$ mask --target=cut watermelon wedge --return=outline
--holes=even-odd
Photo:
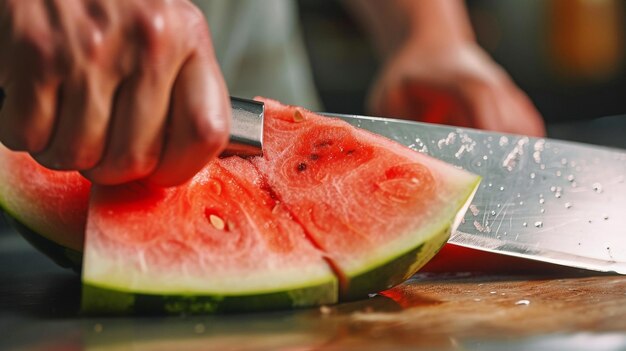
[[[242,311],[307,306],[337,302],[337,281],[325,261],[323,253],[310,245],[303,230],[292,219],[288,211],[265,190],[262,177],[249,161],[234,157],[212,162],[184,186],[166,189],[151,189],[136,183],[120,187],[94,187],[89,216],[83,270],[83,309],[90,312],[189,313],[204,313],[220,311]]]
[[[478,177],[408,149],[396,143],[336,120],[318,116],[306,110],[266,100],[265,157],[246,160],[235,157],[213,161],[188,184],[170,189],[153,189],[137,184],[115,187],[94,187],[89,213],[83,272],[83,309],[88,312],[173,312],[202,313],[220,311],[270,309],[316,305],[360,298],[398,284],[413,274],[440,250],[460,218],[458,214],[469,201],[479,182]]]

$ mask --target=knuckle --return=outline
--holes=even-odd
[[[136,24],[137,34],[145,52],[147,53],[150,59],[166,57],[171,55],[171,51],[170,47],[176,42],[173,25],[170,14],[161,6],[154,4],[150,8],[144,9],[138,13]]]
[[[175,2],[170,2],[168,7],[171,18],[177,25],[177,29],[186,33],[188,39],[184,41],[185,49],[194,48],[200,45],[206,45],[207,40],[210,44],[209,28],[204,14],[201,9],[196,6],[192,1],[177,1]]]
[[[93,27],[87,29],[82,33],[81,48],[85,57],[92,60],[97,59],[105,52],[106,48],[104,41],[103,32],[95,26],[91,26]]]

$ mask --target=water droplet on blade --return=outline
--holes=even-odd
[[[597,193],[602,193],[603,189],[601,184],[599,183],[595,183],[592,185],[592,189]]]
[[[472,204],[471,204],[469,208],[471,212],[474,216],[477,216],[479,213],[480,212],[476,205]]]

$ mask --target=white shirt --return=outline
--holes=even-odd
[[[294,0],[192,0],[206,16],[211,31],[216,54],[221,67],[231,95],[246,98],[250,98],[258,95],[273,98],[285,103],[299,105],[314,110],[320,110],[320,104],[313,81],[310,67],[297,21],[297,9]]]

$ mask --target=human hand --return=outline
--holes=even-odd
[[[188,0],[78,0],[44,1],[0,0],[0,85],[7,95],[0,111],[0,142],[13,150],[29,152],[41,165],[60,170],[78,170],[95,183],[116,184],[144,178],[151,183],[168,186],[183,182],[192,176],[224,147],[228,137],[230,107],[227,90],[213,52],[210,36],[203,16]]]
[[[530,100],[514,83],[505,71],[489,58],[487,54],[475,43],[474,42],[428,44],[421,42],[409,42],[391,56],[374,86],[369,96],[369,108],[374,115],[411,119],[428,122],[478,128],[496,131],[535,136],[545,136],[545,128],[542,118]]]

